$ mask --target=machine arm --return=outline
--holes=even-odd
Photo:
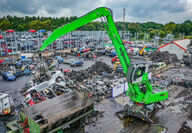
[[[145,45],[143,48],[139,53],[139,55],[144,55],[145,52],[144,51],[146,47]]]
[[[116,51],[119,58],[124,71],[125,75],[127,74],[128,68],[130,64],[130,60],[128,56],[125,48],[118,32],[114,23],[113,17],[112,16],[112,12],[109,8],[101,7],[90,12],[74,21],[61,27],[61,28],[56,29],[44,42],[42,48],[41,46],[40,50],[46,49],[45,48],[52,43],[58,38],[65,34],[74,30],[82,26],[87,24],[92,21],[99,18],[105,17],[106,23],[104,24],[108,34],[112,41]]]

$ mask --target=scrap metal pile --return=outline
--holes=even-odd
[[[43,101],[47,99],[51,99],[57,96],[59,96],[67,93],[72,91],[74,86],[73,82],[61,73],[61,71],[56,71],[52,76],[50,80],[45,81],[37,85],[32,81],[29,82],[32,84],[27,83],[24,88],[21,89],[20,92],[21,93],[24,95],[25,95],[25,99],[23,101],[23,105],[26,106],[31,105],[31,106],[35,104]]]
[[[175,54],[171,54],[167,51],[162,52],[158,51],[154,51],[156,52],[152,52],[149,56],[149,57],[151,61],[158,61],[165,62],[167,64],[174,63],[178,61],[178,59],[176,55]]]
[[[153,79],[154,83],[159,85],[164,88],[164,87],[168,87],[170,85],[177,85],[182,86],[188,88],[192,88],[192,70],[190,69],[184,68],[180,69],[182,68],[173,68],[175,69],[171,69],[166,71],[161,74],[159,74],[153,77]]]
[[[113,71],[111,67],[105,63],[100,61],[97,61],[95,64],[88,68],[84,70],[76,71],[66,72],[65,75],[69,77],[69,78],[75,82],[81,82],[85,79],[88,79],[93,77],[93,75],[99,75],[101,76],[110,75]]]
[[[115,75],[111,67],[105,63],[100,61],[97,61],[95,64],[88,68],[84,70],[77,71],[65,72],[65,75],[69,77],[77,85],[76,88],[78,90],[84,92],[90,96],[91,97],[93,96],[94,98],[93,98],[96,102],[97,101],[101,98],[105,97],[106,98],[110,97],[112,93],[112,83],[113,83],[111,79],[117,78],[115,77],[120,75]]]
[[[77,89],[80,91],[83,91],[84,92],[90,96],[93,96],[97,98],[93,100],[97,101],[102,98],[107,98],[111,96],[112,92],[112,84],[111,80],[104,79],[106,80],[104,81],[97,80],[91,79],[87,79],[89,80],[86,80],[82,83],[81,83]]]
[[[88,73],[84,71],[86,70],[82,70],[78,71],[73,70],[70,72],[65,72],[65,76],[66,75],[75,82],[81,82],[85,79],[91,78],[91,75]]]
[[[113,71],[111,67],[105,63],[100,61],[97,62],[89,68],[87,69],[88,73],[93,74],[95,74],[98,75],[96,74],[100,75],[104,73],[112,73],[112,71]]]
[[[184,54],[183,57],[183,62],[187,65],[185,66],[190,66],[188,67],[192,68],[192,40],[191,40],[189,45],[188,45],[187,49]]]

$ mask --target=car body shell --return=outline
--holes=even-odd
[[[71,60],[70,66],[72,67],[79,66],[83,65],[83,60],[81,59],[79,60],[74,61],[76,60],[72,61]]]
[[[11,81],[16,80],[16,78],[12,73],[8,72],[3,72],[2,74],[2,78],[5,80]]]

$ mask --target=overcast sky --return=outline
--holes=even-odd
[[[7,15],[18,16],[24,16],[28,15],[33,16],[57,17],[66,16],[81,16],[90,11],[98,7],[104,6],[112,9],[115,21],[122,21],[123,12],[123,8],[126,8],[126,21],[133,22],[141,22],[152,21],[164,24],[171,21],[178,23],[182,23],[186,20],[192,20],[192,0],[0,0],[0,17]]]

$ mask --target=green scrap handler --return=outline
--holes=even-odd
[[[118,56],[128,83],[129,88],[127,92],[127,95],[131,98],[132,104],[127,104],[124,109],[124,114],[127,115],[131,115],[139,118],[145,121],[148,121],[152,111],[154,110],[156,103],[168,99],[168,92],[166,91],[155,93],[153,93],[153,89],[148,79],[148,64],[143,62],[132,64],[121,39],[113,20],[112,13],[111,9],[105,7],[101,7],[94,10],[72,22],[63,26],[63,27],[56,29],[43,44],[43,46],[39,49],[42,50],[52,43],[57,39],[63,35],[76,29],[100,17],[102,21],[110,38],[111,39],[116,51]]]
[[[155,108],[155,105],[159,102],[168,99],[168,92],[166,91],[155,93],[153,93],[153,89],[148,79],[148,65],[147,63],[139,62],[141,63],[132,64],[122,41],[114,23],[114,21],[112,15],[112,11],[108,8],[104,7],[100,7],[88,13],[74,21],[59,28],[54,31],[44,42],[40,50],[42,50],[52,43],[57,39],[63,35],[76,29],[96,19],[101,18],[102,21],[105,27],[108,34],[111,39],[119,58],[128,84],[128,87],[127,96],[129,96],[131,100],[131,103],[129,103],[125,106],[123,111],[125,116],[134,116],[139,118],[145,121],[150,121],[150,116],[152,112]],[[29,127],[32,127],[31,123],[28,120]]]

